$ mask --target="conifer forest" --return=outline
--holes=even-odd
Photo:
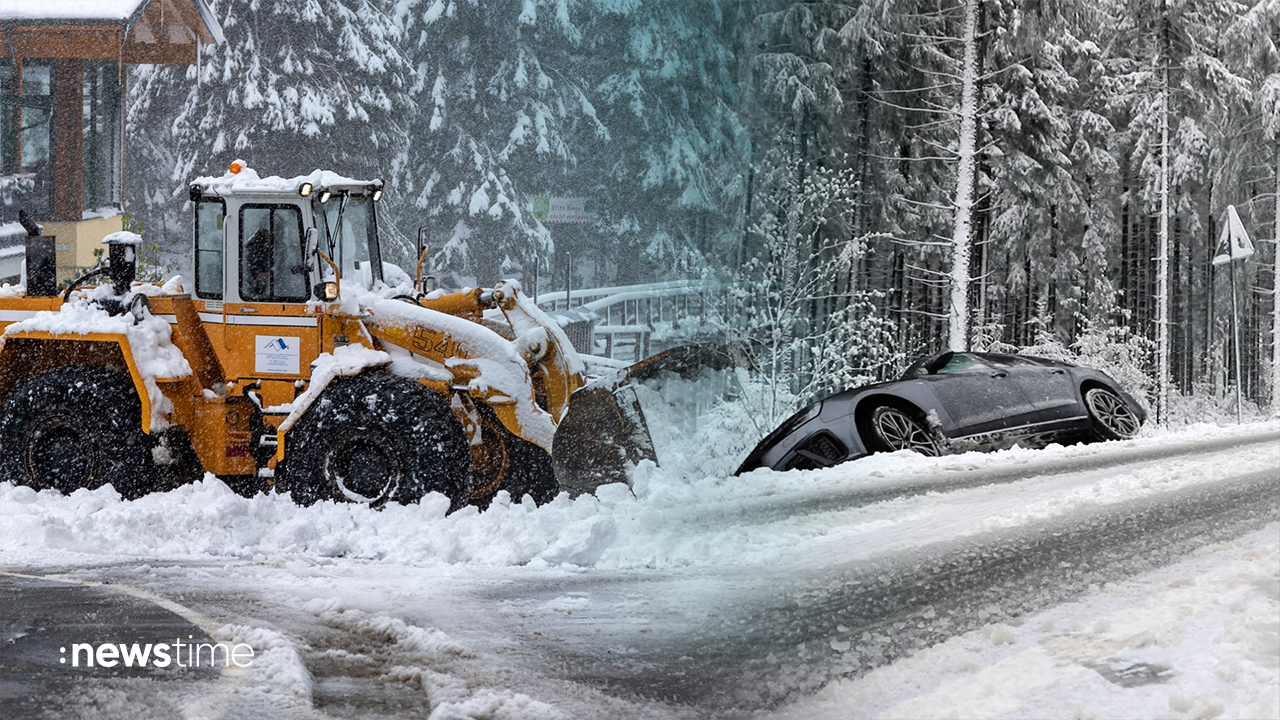
[[[490,283],[509,276],[540,292],[704,278],[732,288],[717,298],[726,339],[747,339],[800,404],[854,382],[891,377],[916,356],[941,349],[1014,350],[1081,362],[1107,370],[1162,416],[1226,407],[1237,385],[1255,412],[1280,412],[1280,314],[1276,300],[1280,198],[1280,0],[306,0],[294,3],[212,0],[227,42],[203,48],[197,67],[138,65],[127,77],[126,210],[150,238],[164,237],[161,262],[184,274],[190,232],[186,188],[195,176],[220,175],[239,158],[264,175],[296,176],[318,168],[387,183],[381,225],[402,253],[387,260],[409,267],[420,227],[432,245],[431,262],[446,288]],[[534,196],[588,197],[598,213],[592,225],[547,225],[534,217]],[[1228,205],[1234,206],[1257,252],[1246,259],[1214,265]],[[1232,273],[1239,315],[1239,358],[1232,344]]]

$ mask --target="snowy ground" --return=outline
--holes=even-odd
[[[1119,443],[932,458],[890,454],[812,473],[759,471],[737,479],[706,471],[709,455],[673,441],[662,468],[640,467],[632,493],[620,485],[539,508],[507,502],[446,516],[443,497],[379,512],[328,503],[300,509],[281,497],[240,498],[214,480],[126,503],[108,489],[66,496],[0,484],[0,568],[11,572],[97,582],[177,604],[216,638],[249,642],[260,650],[253,669],[216,679],[162,684],[142,678],[86,678],[73,692],[49,701],[50,716],[173,717],[681,718],[686,717],[1280,717],[1280,422],[1225,428],[1198,426]]]

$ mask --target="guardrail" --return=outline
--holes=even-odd
[[[731,290],[739,284],[702,281],[667,281],[639,285],[596,288],[540,294],[536,299],[537,304],[561,321],[579,353],[619,361],[636,362],[674,345],[701,340],[722,334],[727,326],[726,319],[736,316],[739,305]]]

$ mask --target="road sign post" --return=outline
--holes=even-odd
[[[1238,260],[1242,261],[1254,254],[1254,247],[1242,222],[1234,206],[1229,204],[1212,265],[1228,264],[1232,302],[1232,324],[1237,424],[1242,423],[1242,367],[1240,351],[1240,325],[1234,261]]]

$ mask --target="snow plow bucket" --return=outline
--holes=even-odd
[[[573,497],[586,493],[593,493],[599,485],[629,481],[631,472],[642,459],[658,463],[657,453],[634,385],[673,374],[688,379],[697,377],[704,368],[719,370],[750,365],[737,346],[688,345],[672,348],[619,371],[615,374],[595,380],[572,395],[568,411],[557,428],[553,443],[553,462],[558,484]]]
[[[628,481],[631,470],[642,460],[658,461],[644,416],[633,388],[625,384],[617,385],[606,380],[577,390],[572,396],[567,413],[557,427],[552,452],[554,471],[561,490],[569,492],[571,497],[594,492],[599,485]]]

